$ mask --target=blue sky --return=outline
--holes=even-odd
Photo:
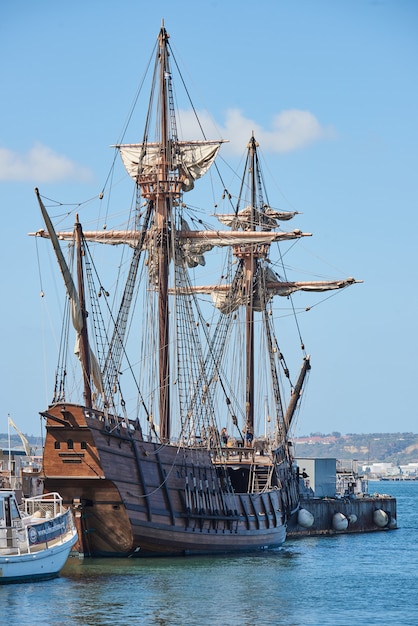
[[[232,140],[226,151],[233,157],[238,143],[244,146],[253,128],[288,209],[300,210],[297,227],[315,234],[304,247],[334,275],[361,278],[365,282],[344,291],[300,319],[303,337],[313,362],[307,397],[296,428],[297,436],[314,432],[418,432],[416,407],[412,393],[418,383],[416,356],[418,352],[416,314],[418,299],[414,276],[417,268],[418,4],[415,0],[216,0],[204,2],[73,0],[69,2],[16,0],[0,6],[1,91],[0,106],[0,199],[2,211],[1,280],[1,383],[3,414],[0,418],[0,431],[7,431],[7,413],[25,434],[40,434],[39,411],[44,410],[51,398],[55,362],[46,362],[44,330],[49,313],[40,297],[41,285],[36,244],[27,234],[42,225],[33,189],[37,185],[45,196],[75,201],[98,195],[113,158],[108,146],[117,141],[164,17],[172,44],[222,135]]]

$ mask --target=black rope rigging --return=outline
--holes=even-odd
[[[89,288],[90,300],[93,304],[93,325],[95,329],[95,338],[99,341],[100,351],[99,349],[101,367],[106,387],[105,397],[106,396],[105,404],[108,406],[114,402],[110,400],[117,391],[122,399],[120,404],[124,405],[123,398],[119,381],[120,365],[122,354],[126,360],[145,412],[148,418],[149,413],[142,395],[131,364],[125,349],[123,340],[124,334],[120,334],[118,328],[118,321],[121,322],[119,315],[116,321],[108,301],[107,293],[99,279],[97,270],[91,255],[86,241],[84,240],[85,251],[87,256],[86,268],[90,266],[89,272],[92,277],[93,269],[100,287],[97,291],[94,282],[91,277],[89,281]],[[101,312],[101,308],[98,304],[98,299],[100,293],[104,298],[107,309],[114,328],[114,332],[112,340],[109,339]],[[135,262],[140,253],[143,240],[140,236],[140,243],[136,247],[134,253]],[[111,346],[117,344],[117,348],[112,350]],[[126,318],[123,325],[126,329]],[[131,284],[129,289],[133,289],[133,284]],[[120,309],[124,307],[123,301]]]
[[[182,73],[178,64],[170,43],[168,41],[167,47],[173,59],[175,67],[176,67],[182,84],[195,117],[197,123],[204,139],[207,140],[207,137],[204,130],[199,117],[196,110],[188,89],[183,77]],[[224,189],[224,192],[230,203],[232,210],[234,210],[231,194],[227,191],[227,187],[224,181],[221,173],[215,160],[213,166],[216,171]]]
[[[64,311],[64,315],[62,321],[62,327],[57,367],[55,379],[55,384],[53,398],[53,403],[58,402],[64,402],[66,399],[65,391],[66,385],[68,351],[68,339],[70,324],[70,301],[66,296]]]

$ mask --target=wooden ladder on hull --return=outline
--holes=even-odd
[[[271,483],[273,471],[273,466],[269,467],[257,465],[252,465],[250,472],[250,487],[249,491],[252,493],[260,493],[265,491],[271,488]]]

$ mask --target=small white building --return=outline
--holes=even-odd
[[[407,465],[403,465],[399,466],[402,475],[409,477],[418,477],[418,463],[408,463]]]

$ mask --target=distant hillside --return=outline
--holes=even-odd
[[[40,455],[42,454],[43,443],[40,437],[34,437],[25,435],[28,441],[31,448],[33,454]],[[14,431],[10,435],[10,447],[12,448],[23,449],[23,445],[21,440],[19,436]],[[9,448],[9,439],[7,433],[0,433],[0,448],[5,449]]]
[[[386,433],[352,434],[342,435],[336,431],[330,434],[312,433],[308,436],[293,438],[295,457],[313,457],[322,458],[329,457],[344,461],[357,460],[363,464],[377,462],[387,462],[399,465],[404,465],[410,462],[418,462],[418,434],[408,433]],[[40,454],[42,446],[39,438],[27,436],[31,448],[36,449],[36,453]],[[10,436],[11,447],[22,448],[22,443],[17,433]],[[0,447],[8,448],[8,434],[0,434]]]
[[[412,462],[418,462],[418,434],[408,433],[386,433],[352,434],[342,435],[336,431],[328,435],[313,432],[310,436],[294,438],[293,441],[295,456],[299,457],[336,458],[340,460],[358,460],[363,464],[377,462],[389,462],[399,466]]]

